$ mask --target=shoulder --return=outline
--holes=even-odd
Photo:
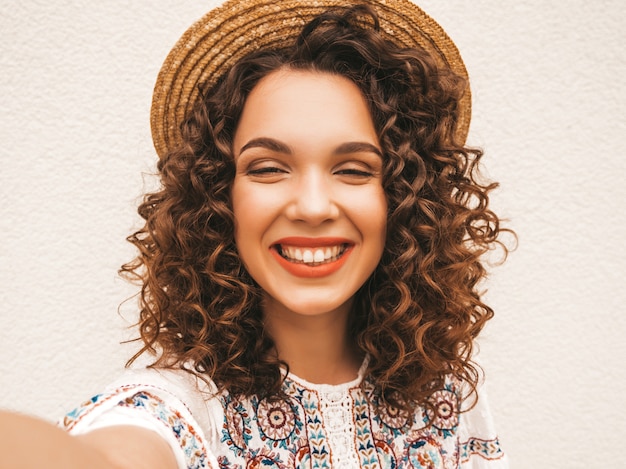
[[[182,370],[151,368],[134,368],[128,369],[100,393],[92,397],[67,414],[63,421],[63,425],[69,429],[81,424],[82,420],[91,415],[99,409],[114,406],[126,407],[131,406],[141,407],[150,400],[178,408],[182,407],[187,412],[191,413],[200,422],[205,421],[212,399],[216,393],[216,387],[210,379],[203,380],[186,371]]]
[[[213,467],[209,461],[211,457],[208,451],[211,435],[215,434],[215,427],[222,419],[221,405],[216,398],[216,386],[209,380],[203,380],[184,370],[175,370],[151,368],[138,368],[127,370],[101,393],[92,397],[65,415],[58,425],[73,434],[83,434],[99,429],[123,425],[130,425],[154,431],[164,438],[177,455],[181,467],[193,467],[200,468]]]
[[[217,404],[218,411],[221,407],[215,398],[218,392],[217,387],[209,377],[201,378],[190,372],[182,369],[139,368],[137,369],[129,369],[117,380],[110,385],[105,391],[114,391],[124,389],[144,390],[160,398],[165,402],[179,401],[194,417],[203,428],[209,427],[212,420],[212,411]]]

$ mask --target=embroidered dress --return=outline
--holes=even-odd
[[[362,378],[365,362],[356,380],[340,385],[322,385],[309,383],[293,375],[287,375],[283,387],[288,399],[279,401],[260,400],[255,396],[239,400],[227,392],[216,393],[215,387],[184,371],[147,369],[128,371],[121,381],[66,415],[60,425],[75,434],[111,425],[137,425],[157,432],[171,445],[180,469],[256,469],[319,468],[362,469],[453,469],[503,469],[509,467],[493,427],[484,392],[470,411],[462,412],[461,387],[452,380],[432,396],[430,410],[419,408],[412,414],[384,405],[372,384]]]

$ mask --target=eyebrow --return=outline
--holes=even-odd
[[[365,152],[371,152],[381,157],[383,156],[381,150],[373,144],[365,142],[347,142],[340,145],[335,149],[333,153],[337,155]]]
[[[267,137],[259,137],[249,141],[240,149],[239,154],[251,148],[265,148],[272,151],[289,155],[293,154],[292,150],[287,144],[275,139]],[[347,142],[343,143],[333,150],[333,154],[340,155],[363,152],[370,152],[382,157],[382,152],[378,147],[370,143],[357,141],[353,142]]]
[[[239,154],[251,148],[255,148],[259,147],[268,149],[277,153],[292,154],[292,151],[290,147],[284,143],[274,139],[265,137],[261,137],[259,138],[255,138],[249,141],[240,149]]]

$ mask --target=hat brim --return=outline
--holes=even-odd
[[[306,0],[229,0],[206,14],[186,31],[168,55],[158,75],[154,90],[150,117],[153,142],[158,155],[162,157],[181,142],[180,126],[197,99],[199,91],[198,84],[212,84],[244,55],[261,48],[281,47],[296,39],[304,25],[329,8],[366,4],[373,5],[379,16],[381,33],[384,38],[402,47],[418,47],[426,50],[442,64],[446,64],[458,75],[467,79],[467,72],[457,47],[441,27],[415,4],[408,0],[318,0],[314,1]],[[471,114],[471,95],[468,87],[461,100],[457,124],[456,135],[459,141],[465,142],[469,129]]]

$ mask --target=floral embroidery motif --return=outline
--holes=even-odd
[[[221,468],[245,468],[256,467],[285,469],[299,466],[300,461],[310,461],[310,452],[308,446],[300,447],[307,444],[307,437],[301,434],[304,426],[302,411],[291,399],[276,401],[263,400],[259,401],[256,397],[240,400],[234,398],[227,393],[223,393],[220,399],[224,408],[224,417],[221,442],[226,444],[229,454],[221,454],[218,459]],[[308,463],[302,467],[309,467]]]
[[[502,450],[498,439],[486,440],[475,438],[471,438],[470,440],[462,444],[461,461],[465,462],[469,460],[470,456],[477,455],[487,460],[495,460],[500,459],[504,456],[504,452]]]
[[[237,401],[224,392],[222,400],[225,412],[221,441],[227,443],[216,450],[222,451],[218,458],[222,469],[266,468],[281,469],[328,469],[338,466],[338,455],[355,450],[359,460],[353,460],[362,469],[432,469],[455,468],[473,454],[479,454],[483,457],[496,454],[497,441],[471,440],[461,447],[458,440],[459,412],[460,404],[458,387],[451,381],[430,397],[430,408],[416,408],[414,414],[385,405],[373,385],[367,381],[348,390],[341,399],[346,399],[353,419],[345,424],[353,429],[354,447],[348,444],[335,448],[330,447],[333,426],[329,427],[336,410],[321,402],[319,393],[288,378],[284,381],[283,390],[288,399],[281,401],[259,401],[254,397]]]
[[[406,460],[410,463],[410,467],[416,469],[427,469],[444,468],[444,458],[442,454],[442,450],[440,444],[431,437],[425,437],[412,442],[407,449],[407,455]]]
[[[430,397],[429,401],[433,407],[427,409],[428,418],[433,427],[439,430],[441,435],[448,437],[453,435],[459,423],[459,398],[453,385],[447,384],[445,389],[436,392]]]
[[[451,381],[430,397],[430,406],[416,408],[413,413],[386,405],[371,382],[367,381],[339,392],[317,391],[287,377],[283,384],[284,400],[260,400],[255,396],[237,399],[225,391],[217,397],[223,408],[223,421],[209,450],[217,459],[220,469],[330,469],[334,467],[357,467],[364,469],[441,469],[457,468],[474,458],[497,460],[504,456],[497,438],[489,440],[472,438],[465,442],[458,442],[460,393],[456,383]],[[69,430],[98,408],[107,409],[117,406],[134,408],[153,416],[169,428],[182,449],[189,469],[204,469],[209,467],[208,455],[205,441],[178,411],[161,398],[154,388],[129,384],[110,393],[97,395],[67,415],[61,424]]]
[[[258,455],[252,458],[249,462],[246,467],[249,469],[286,469],[287,466],[281,463],[279,456],[275,454],[266,455]]]
[[[376,440],[375,444],[377,452],[378,459],[382,468],[389,469],[396,469],[397,467],[396,457],[392,448],[389,444],[381,440]]]
[[[225,402],[225,420],[223,429],[221,442],[224,442],[231,447],[237,456],[243,455],[248,443],[251,439],[250,418],[247,410],[240,401],[232,399],[228,396]]]
[[[280,444],[284,448],[286,448],[285,440],[292,436],[294,432],[299,431],[302,427],[302,422],[296,416],[296,411],[289,401],[281,400],[273,401],[263,400],[258,405],[256,411],[256,417],[262,434],[269,439],[274,441],[275,446]]]
[[[390,433],[391,437],[395,438],[407,433],[413,423],[414,419],[412,415],[407,411],[385,403],[381,397],[376,392],[375,394],[373,386],[368,392],[370,396],[375,409],[374,416],[374,420],[378,422],[381,428],[381,432],[385,434]]]
[[[380,406],[379,408],[381,421],[385,424],[384,425],[393,430],[401,430],[411,424],[411,418],[409,412],[403,409],[400,409],[390,405],[387,406]]]

